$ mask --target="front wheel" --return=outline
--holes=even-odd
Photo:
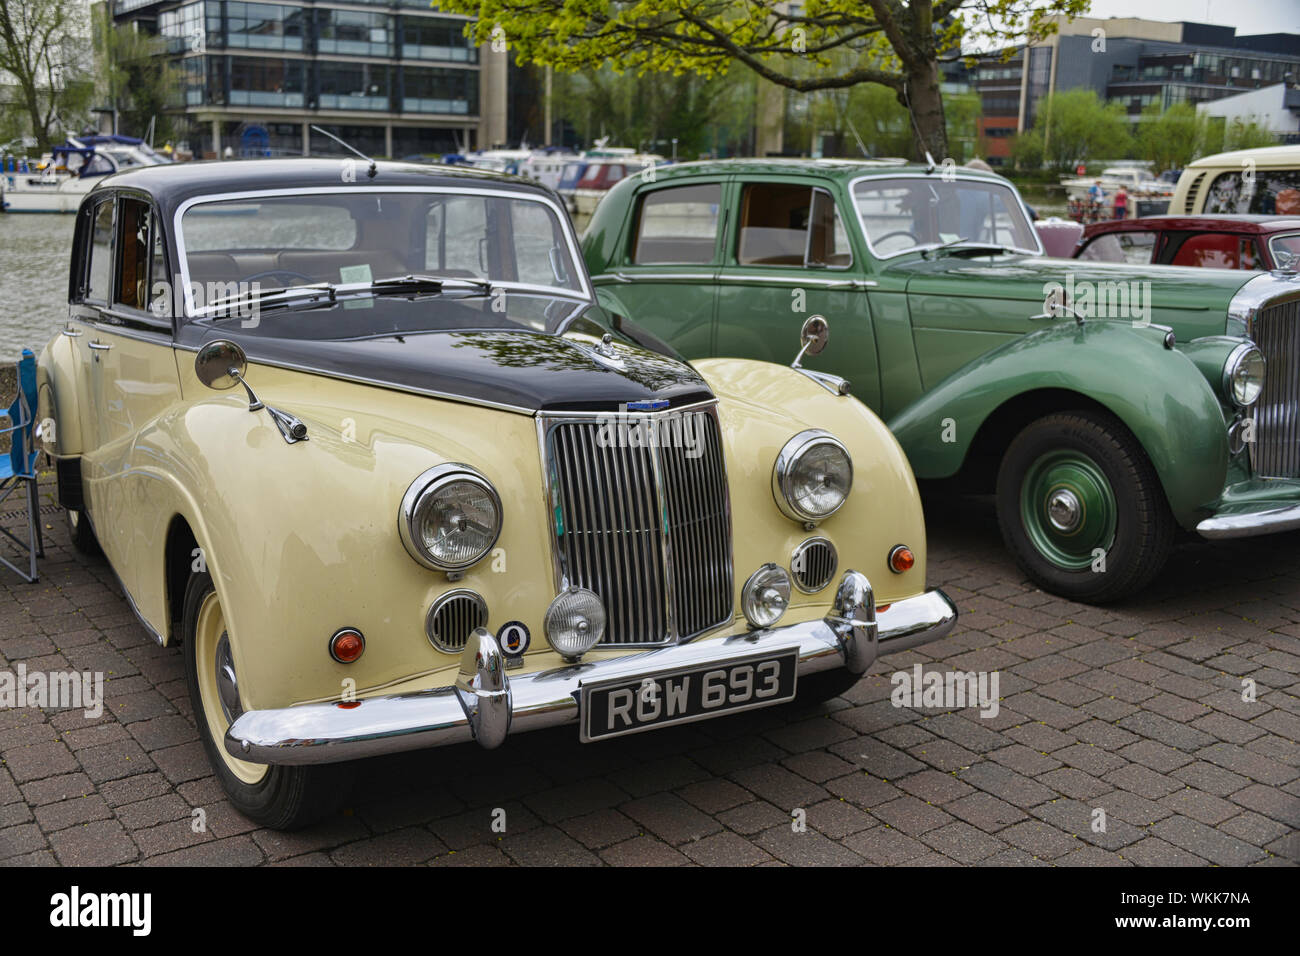
[[[1054,413],[1031,423],[1014,438],[1003,457],[997,480],[997,506],[999,522],[1006,546],[1029,577],[1044,589],[1075,600],[1098,604],[1116,601],[1145,587],[1163,567],[1173,542],[1175,522],[1154,469],[1138,441],[1118,419],[1102,412]]]
[[[185,593],[183,624],[183,649],[188,688],[198,731],[208,757],[231,803],[249,819],[274,829],[294,829],[315,822],[335,810],[349,791],[353,768],[343,763],[312,766],[265,765],[240,760],[228,754],[223,743],[226,731],[243,710],[229,634],[220,602],[209,573],[191,574]]]

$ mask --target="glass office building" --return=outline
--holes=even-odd
[[[394,157],[456,151],[496,144],[506,108],[504,54],[482,53],[463,33],[467,18],[439,12],[428,0],[351,0],[337,3],[195,0],[176,2],[112,0],[115,22],[162,36],[181,76],[170,102],[197,158],[337,152],[338,146],[309,128],[316,124],[369,154]]]

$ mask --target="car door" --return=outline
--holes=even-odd
[[[622,230],[623,244],[615,271],[599,278],[597,300],[609,311],[629,317],[675,347],[688,359],[715,355],[713,337],[717,277],[725,213],[725,177],[715,177],[681,183],[677,181],[642,188],[631,205],[629,221]]]
[[[112,278],[106,301],[95,301],[86,337],[91,363],[91,399],[96,410],[96,444],[89,470],[82,468],[91,488],[91,512],[102,547],[133,594],[132,569],[143,567],[145,557],[162,546],[157,529],[143,517],[151,512],[147,498],[159,489],[133,465],[149,438],[146,426],[180,399],[179,377],[172,345],[172,280],[161,221],[152,203],[143,195],[124,193],[116,196],[113,227]]]
[[[828,185],[812,179],[741,176],[732,183],[729,205],[735,212],[726,231],[715,317],[715,354],[789,364],[799,351],[801,326],[811,315],[821,315],[830,323],[830,345],[823,353],[806,361],[809,368],[848,378],[855,395],[871,407],[879,407],[880,375],[866,281],[861,279],[846,224],[849,220]]]

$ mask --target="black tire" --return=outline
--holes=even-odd
[[[196,634],[200,610],[208,596],[215,591],[209,573],[193,573],[187,584],[184,600],[182,640],[187,683],[197,728],[209,760],[231,803],[250,820],[276,830],[292,830],[311,824],[334,812],[348,795],[354,774],[352,764],[328,764],[309,766],[271,766],[259,781],[251,784],[240,778],[228,764],[222,744],[226,727],[211,728],[201,691],[198,670]]]
[[[1012,441],[1002,459],[997,478],[997,513],[1005,545],[1028,576],[1045,590],[1085,603],[1102,604],[1119,600],[1144,588],[1164,568],[1177,528],[1157,474],[1139,442],[1117,418],[1101,411],[1076,411],[1048,415],[1029,424]],[[1058,456],[1085,462],[1108,481],[1110,497],[1097,511],[1111,510],[1113,516],[1108,545],[1096,541],[1104,555],[1081,568],[1070,567],[1049,553],[1054,544],[1037,545],[1025,516],[1028,509],[1040,541],[1056,532],[1045,509],[1041,515],[1034,508],[1047,505],[1038,490],[1051,484],[1051,477],[1041,481],[1034,476],[1044,474],[1040,463]],[[1067,522],[1074,515],[1066,508]]]
[[[845,693],[857,684],[865,675],[854,674],[845,668],[838,667],[831,670],[800,677],[797,686],[795,701],[799,704],[809,705],[827,702]]]
[[[65,521],[71,542],[75,550],[84,555],[91,556],[97,556],[102,552],[90,522],[82,512],[71,509],[65,509]]]

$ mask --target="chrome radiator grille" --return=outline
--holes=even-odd
[[[543,451],[550,488],[551,516],[558,587],[586,587],[601,597],[607,613],[606,645],[663,644],[687,638],[729,620],[733,607],[732,566],[729,496],[716,413],[710,409],[685,412],[599,417],[541,419]],[[691,435],[690,443],[671,439],[648,444],[620,437],[619,422],[672,437],[674,430],[663,422],[676,414],[676,436]]]
[[[1249,446],[1252,465],[1255,474],[1262,477],[1291,478],[1300,477],[1300,299],[1261,309],[1252,322],[1251,336],[1264,354],[1266,361],[1265,385],[1254,411],[1255,439]]]

